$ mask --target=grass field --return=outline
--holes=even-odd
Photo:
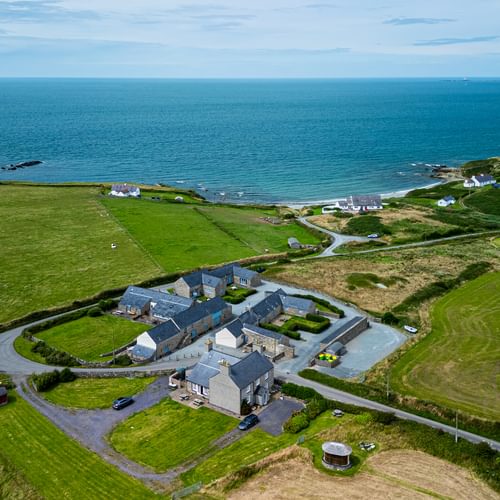
[[[77,442],[69,438],[18,396],[11,394],[11,401],[7,406],[0,408],[0,468],[7,467],[10,472],[7,476],[0,474],[0,493],[6,484],[15,489],[1,498],[44,498],[48,500],[93,498],[91,499],[119,498],[142,499],[155,497],[155,495],[141,483],[123,473],[103,460],[97,455],[80,446]],[[31,495],[34,489],[38,495]]]
[[[53,403],[64,407],[89,409],[110,408],[113,401],[119,397],[126,396],[133,396],[143,391],[149,384],[156,379],[149,377],[147,378],[78,378],[72,382],[62,383],[48,391],[40,393],[41,396]]]
[[[474,193],[465,199],[464,201],[467,206],[486,214],[500,216],[500,189],[494,188],[490,186],[482,189]]]
[[[70,303],[75,300],[93,295],[102,290],[122,286],[158,275],[162,272],[118,224],[109,216],[98,200],[98,189],[87,187],[52,187],[0,185],[0,217],[2,224],[0,235],[0,322],[20,317],[32,311]],[[116,250],[111,250],[111,242],[119,245]]]
[[[133,415],[118,425],[109,437],[110,442],[116,450],[133,460],[161,472],[195,458],[209,450],[213,441],[236,427],[238,420],[206,408],[193,409],[167,398],[151,408]]]
[[[77,320],[62,324],[36,334],[37,338],[44,341],[50,346],[87,361],[98,361],[103,359],[99,355],[113,350],[113,345],[118,348],[130,342],[143,332],[148,330],[151,326],[107,314],[96,317],[90,317],[86,316]]]
[[[164,204],[141,200],[127,200],[106,198],[101,200],[105,206],[149,255],[167,272],[171,272],[236,260],[265,253],[266,248],[271,253],[286,251],[288,236],[296,236],[303,243],[315,243],[319,242],[309,232],[294,223],[281,225],[273,225],[258,218],[274,214],[274,212],[250,208],[237,208],[222,206],[209,207],[196,205],[178,204]]]
[[[500,374],[498,367],[500,356],[500,272],[487,274],[448,294],[436,302],[431,315],[433,331],[400,358],[391,372],[391,381],[395,390],[462,410],[471,414],[500,421],[500,400],[499,396]]]

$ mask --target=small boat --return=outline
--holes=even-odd
[[[415,163],[411,163],[411,166],[415,167],[418,165]]]
[[[244,194],[244,192],[237,192],[238,197],[242,197]]]
[[[414,327],[408,325],[404,325],[404,330],[405,330],[410,333],[414,334],[418,332],[418,329]]]

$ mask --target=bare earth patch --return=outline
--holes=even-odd
[[[240,488],[230,494],[229,498],[234,500],[267,499],[282,500],[307,498],[312,499],[336,498],[384,500],[388,498],[416,499],[434,497],[447,497],[457,499],[491,500],[499,498],[495,492],[474,478],[469,471],[421,452],[413,451],[388,451],[382,452],[368,459],[363,471],[352,477],[333,476],[322,473],[313,466],[306,450],[296,454],[292,458],[275,463],[261,473],[249,480]]]

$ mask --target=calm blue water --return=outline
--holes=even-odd
[[[206,196],[212,198],[222,191],[231,199],[246,201],[298,201],[325,200],[348,194],[395,191],[430,183],[427,169],[418,162],[457,165],[465,160],[500,155],[500,80],[449,81],[441,80],[274,80],[249,81],[227,80],[19,80],[0,80],[0,165],[31,159],[42,159],[45,165],[12,172],[0,171],[0,178],[55,182],[68,181],[122,181],[172,184],[184,187],[207,188]]]

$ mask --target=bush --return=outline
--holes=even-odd
[[[74,381],[77,378],[75,373],[70,370],[70,369],[66,367],[60,372],[60,376],[59,379],[61,383],[65,383]]]
[[[261,324],[261,327],[284,335],[295,340],[301,340],[301,336],[300,333],[288,328],[279,327],[275,325],[267,323],[263,323],[265,324]]]
[[[121,355],[116,357],[115,356],[114,364],[118,366],[128,366],[132,364],[132,361],[129,356],[125,355]]]
[[[302,386],[297,385],[292,383],[286,383],[281,386],[281,390],[283,394],[302,400],[307,401],[312,399],[316,397],[322,397],[314,389]]]
[[[386,312],[382,315],[381,319],[382,323],[390,325],[397,325],[400,323],[400,319],[395,315],[391,312]]]
[[[392,233],[389,227],[384,225],[381,221],[380,217],[372,215],[364,215],[361,217],[357,217],[351,218],[348,222],[346,226],[346,232],[354,234],[357,234],[366,236],[372,233],[383,234],[387,235]]]
[[[327,410],[329,406],[327,400],[322,397],[316,397],[309,402],[306,407],[304,411],[307,416],[309,420],[313,420],[319,416],[322,413]]]
[[[376,411],[378,412],[374,412],[374,421],[378,423],[380,423],[384,425],[389,425],[395,422],[397,418],[394,413],[386,412],[380,412]]]
[[[306,414],[302,412],[293,416],[284,423],[283,427],[284,431],[295,434],[308,427],[310,422],[310,421]]]
[[[54,387],[59,383],[60,379],[60,375],[59,371],[55,370],[54,371],[45,373],[32,375],[32,381],[34,385],[37,392],[44,392]]]
[[[251,411],[251,407],[245,398],[241,403],[240,412],[241,415],[245,416],[250,414],[252,410]]]
[[[92,317],[97,317],[103,315],[103,311],[102,310],[100,307],[96,306],[89,309],[87,313],[87,316]]]
[[[49,346],[43,341],[38,341],[32,346],[31,350],[32,352],[40,354],[46,361],[49,364],[61,366],[78,366],[81,364],[74,357],[67,353],[59,351]]]

